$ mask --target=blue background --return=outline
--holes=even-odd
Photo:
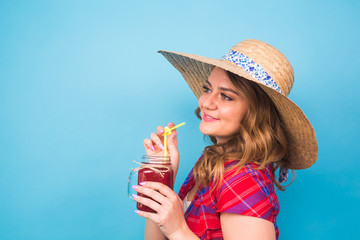
[[[181,76],[157,51],[161,49],[193,53],[218,59],[238,41],[250,38],[266,41],[281,50],[288,58],[294,67],[296,78],[290,98],[302,108],[314,126],[319,144],[318,161],[311,169],[296,171],[296,181],[284,192],[278,192],[282,208],[278,220],[281,239],[354,239],[360,234],[359,221],[360,182],[358,149],[360,128],[359,72],[360,1],[285,1],[165,1],[19,1],[1,0],[0,5],[0,240],[17,239],[143,239],[144,220],[134,213],[135,203],[126,197],[127,176],[134,163],[144,152],[141,142],[160,124],[186,121],[187,125],[182,127],[178,136],[181,155],[180,170],[175,187],[176,191],[206,144],[198,128],[199,122],[193,114],[197,101]]]

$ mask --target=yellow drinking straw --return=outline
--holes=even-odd
[[[168,155],[167,150],[167,136],[171,134],[173,130],[182,126],[185,125],[185,122],[183,122],[171,128],[167,127],[164,128],[164,135],[163,133],[164,139],[164,157],[166,157]]]

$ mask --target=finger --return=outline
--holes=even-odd
[[[157,130],[157,134],[160,136],[162,136],[162,135],[164,132],[164,128],[161,126],[159,126],[155,129]]]
[[[134,194],[133,197],[136,202],[143,204],[143,205],[148,207],[152,209],[157,212],[160,210],[161,205],[155,201],[149,198],[145,197],[144,197],[137,195]]]
[[[146,217],[145,218],[150,220],[156,223],[158,223],[158,215],[155,213],[148,212],[137,210],[135,210],[135,213],[142,217]]]
[[[159,191],[160,193],[166,197],[173,197],[175,194],[177,197],[177,194],[170,188],[166,185],[158,182],[145,181],[147,182],[141,182],[140,185],[147,188],[151,188],[151,189]]]
[[[168,136],[168,140],[169,142],[170,138],[173,138],[171,137],[175,135],[174,134],[178,131],[175,129],[173,130],[172,130],[170,135]],[[167,127],[170,129],[176,125],[172,122],[171,122],[169,123],[168,123]]]
[[[172,122],[171,122],[169,123],[168,123],[167,127],[171,128],[175,126],[176,125]]]
[[[171,154],[176,153],[178,153],[177,141],[177,137],[178,131],[174,131],[168,138],[168,147]]]
[[[133,186],[134,190],[146,196],[151,198],[157,202],[161,204],[166,202],[167,200],[167,198],[163,195],[157,191],[150,188],[139,186]]]
[[[160,138],[157,134],[153,133],[152,133],[150,137],[152,142],[156,145],[155,146],[162,150],[164,149],[164,147]]]
[[[155,148],[151,140],[149,139],[145,139],[144,142],[144,147],[147,153],[147,154],[156,152]]]

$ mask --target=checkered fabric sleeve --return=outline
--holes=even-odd
[[[217,188],[214,181],[210,182],[209,186],[200,186],[194,197],[192,202],[184,214],[187,223],[189,227],[196,235],[202,239],[218,240],[223,239],[220,218],[220,213],[225,212],[257,217],[268,220],[274,223],[277,240],[279,235],[279,231],[277,226],[276,219],[279,212],[279,203],[275,192],[270,165],[261,170],[257,169],[257,165],[248,162],[242,169],[232,168],[237,162],[232,160],[225,163],[225,171],[223,180]],[[179,191],[180,198],[183,199],[195,184],[192,170]]]
[[[269,166],[262,170],[257,170],[254,163],[247,164],[237,173],[235,168],[225,172],[221,187],[217,195],[217,212],[223,212],[234,213],[249,216],[262,218],[275,223],[277,215],[279,211],[279,203],[274,188],[272,180],[272,173]]]

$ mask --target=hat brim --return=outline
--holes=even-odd
[[[219,67],[256,83],[265,91],[275,104],[284,122],[284,128],[287,134],[288,140],[288,161],[284,167],[291,169],[304,169],[308,168],[314,164],[317,158],[318,151],[318,147],[314,129],[306,116],[300,108],[286,96],[258,81],[240,67],[228,61],[209,58],[193,54],[181,53],[161,50],[160,52],[182,75],[194,93],[197,98],[199,98],[203,92],[203,85],[208,78],[214,67]]]

